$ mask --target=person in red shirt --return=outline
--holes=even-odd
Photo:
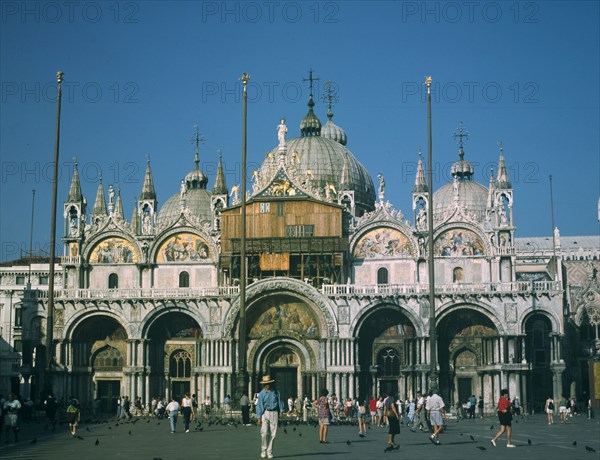
[[[371,424],[374,426],[376,424],[377,410],[377,402],[374,397],[375,396],[371,396],[369,400],[369,409],[371,417]]]
[[[496,441],[505,431],[507,435],[507,446],[505,447],[513,448],[516,446],[511,443],[511,423],[512,419],[511,406],[508,389],[503,389],[500,391],[501,396],[498,403],[498,416],[501,427],[499,432],[490,440],[494,447],[496,447]]]

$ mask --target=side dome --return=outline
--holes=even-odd
[[[433,211],[434,219],[439,220],[443,220],[446,213],[456,207],[460,208],[466,215],[474,215],[477,220],[482,221],[485,219],[485,214],[487,206],[488,190],[485,186],[472,180],[474,173],[474,167],[470,162],[464,159],[464,151],[461,143],[459,150],[459,160],[454,163],[451,168],[451,174],[453,178],[453,182],[446,184],[434,193],[433,198]]]
[[[184,195],[185,199],[185,207],[190,211],[192,215],[197,217],[201,221],[206,221],[210,222],[212,218],[211,203],[211,193],[205,189],[195,188],[186,190]],[[175,194],[169,198],[161,208],[157,217],[158,225],[168,224],[179,217],[181,213],[181,194]]]
[[[334,123],[330,117],[327,122],[321,129],[321,137],[325,138],[330,139],[339,143],[345,147],[347,143],[347,136],[345,131],[340,127]]]
[[[463,213],[471,215],[474,214],[479,221],[485,220],[485,214],[487,202],[488,189],[481,184],[470,180],[456,180],[457,188],[454,183],[446,184],[436,191],[433,196],[433,211],[434,219],[438,220],[442,220],[447,210],[452,209],[457,206],[465,212]],[[458,201],[454,201],[457,194],[458,196]]]
[[[160,209],[157,218],[158,225],[168,224],[178,218],[181,214],[182,210],[182,206],[190,211],[190,213],[201,221],[206,221],[210,222],[212,220],[211,201],[211,194],[207,189],[208,177],[199,169],[199,163],[198,150],[196,150],[194,161],[195,166],[186,176],[185,180],[181,180],[181,188],[180,193],[171,196]]]

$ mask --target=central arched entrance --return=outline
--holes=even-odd
[[[276,386],[284,400],[291,396],[302,398],[305,394],[311,398],[316,396],[317,381],[318,375],[316,369],[317,365],[316,358],[319,352],[320,326],[319,318],[312,307],[301,299],[290,295],[281,294],[264,298],[250,307],[248,314],[248,336],[250,353],[248,362],[252,367],[252,386],[255,392],[259,390],[261,377],[267,374],[276,379]]]
[[[419,346],[414,325],[403,311],[399,307],[390,305],[378,309],[365,318],[358,331],[360,375],[359,373],[359,398],[362,400],[372,395],[399,395],[403,397],[414,397],[417,391],[421,389],[419,378],[411,367],[416,363]]]
[[[174,311],[162,315],[153,322],[148,331],[149,345],[149,363],[151,367],[150,382],[150,396],[176,397],[179,401],[187,393],[195,393],[194,368],[198,366],[199,350],[199,345],[202,338],[202,331],[198,323],[190,316],[182,312]]]

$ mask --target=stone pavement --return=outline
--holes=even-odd
[[[274,449],[275,458],[308,460],[315,459],[453,459],[505,459],[516,460],[585,459],[600,460],[600,419],[588,419],[584,416],[575,416],[566,425],[556,424],[548,426],[542,414],[523,419],[513,424],[515,449],[507,449],[505,439],[501,437],[495,449],[489,440],[498,430],[497,420],[491,416],[484,421],[476,420],[450,421],[445,434],[440,436],[441,446],[434,446],[423,432],[412,433],[405,426],[396,440],[401,446],[396,451],[385,453],[387,429],[372,427],[365,438],[359,438],[357,426],[343,425],[330,427],[329,444],[319,444],[317,427],[293,423],[279,428]],[[83,439],[71,438],[67,425],[57,425],[55,432],[45,431],[38,423],[23,424],[20,442],[14,445],[5,444],[4,432],[0,440],[0,459],[86,459],[133,459],[164,460],[195,459],[260,459],[259,429],[256,425],[245,427],[238,424],[202,424],[203,430],[184,433],[180,416],[176,434],[171,434],[168,421],[141,417],[138,421],[117,423],[114,419],[98,424],[82,423],[77,433]],[[593,448],[596,452],[586,451],[586,446]]]

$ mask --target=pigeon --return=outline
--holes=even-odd
[[[482,451],[488,450],[483,446],[477,446],[476,448]]]
[[[90,427],[86,427],[86,431],[90,432],[92,431],[88,428]]]
[[[283,430],[285,434],[288,434],[287,429],[283,428],[285,429]]]
[[[109,430],[113,429],[111,428],[113,427],[108,427]]]
[[[97,437],[95,444],[95,446],[98,446],[100,442],[98,438]]]
[[[364,438],[366,436],[364,434],[360,433],[359,436],[360,438]]]
[[[293,431],[296,431],[296,427],[294,425]]]
[[[77,437],[78,439],[83,441],[85,439],[79,435],[77,435]]]
[[[300,438],[302,435],[302,433],[299,433]]]
[[[591,447],[586,445],[585,448],[588,452],[593,453],[597,452],[596,451],[595,449]]]
[[[573,441],[572,445],[575,446],[577,446],[577,441]]]
[[[390,445],[384,449],[384,452],[391,452],[393,450],[393,446]]]
[[[128,433],[130,435],[132,435],[132,431],[130,429]]]
[[[29,443],[32,444],[36,444],[37,440],[38,439],[34,437],[34,439]]]
[[[349,447],[351,445],[351,441],[349,440],[347,440],[346,443]]]
[[[475,437],[474,439],[473,435],[470,435],[470,439],[474,442],[475,442]]]
[[[532,442],[529,438],[527,441],[529,446],[530,444],[531,446]]]
[[[490,426],[490,430],[493,430],[494,429],[494,425],[493,424]]]

